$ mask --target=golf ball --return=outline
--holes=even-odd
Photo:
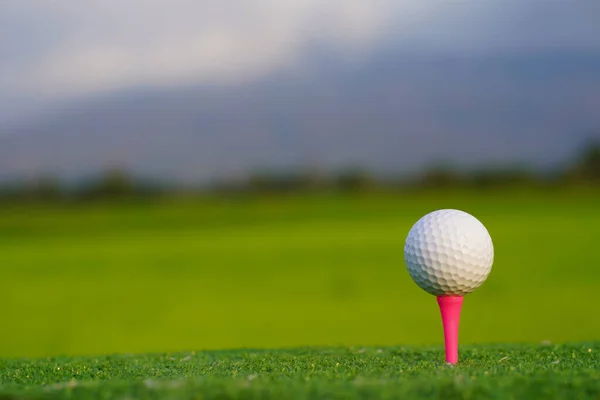
[[[404,251],[405,261],[409,274],[419,287],[431,294],[438,296],[449,295],[464,295],[470,293],[482,284],[490,273],[494,257],[494,252],[492,240],[485,226],[477,219],[468,213],[457,210],[445,209],[429,213],[416,222],[408,234],[405,244]]]

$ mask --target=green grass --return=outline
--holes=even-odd
[[[121,355],[115,356],[0,360],[0,398],[137,399],[251,399],[364,399],[369,398],[392,399],[529,399],[542,398],[565,399],[598,399],[600,395],[600,342],[562,345],[518,345],[468,346],[462,350],[460,364],[454,368],[444,365],[440,347],[386,347],[314,348],[262,351],[247,350],[200,352],[146,355]]]
[[[465,300],[461,330],[461,343],[527,342],[536,343],[599,340],[600,325],[597,308],[600,289],[600,206],[600,192],[502,192],[433,193],[416,195],[314,196],[219,200],[186,200],[140,203],[0,207],[0,303],[2,307],[0,357],[22,357],[175,351],[190,349],[279,348],[303,346],[366,346],[435,345],[442,342],[439,314],[433,297],[421,291],[410,279],[403,262],[403,242],[410,227],[421,215],[438,208],[459,208],[477,215],[488,227],[496,247],[496,260],[488,281]]]

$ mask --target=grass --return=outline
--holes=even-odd
[[[136,399],[240,399],[247,398],[276,399],[362,399],[369,398],[392,399],[527,399],[542,398],[565,399],[598,399],[600,395],[600,342],[558,345],[504,345],[468,346],[462,349],[460,365],[453,367],[444,366],[440,347],[347,347],[260,351],[254,350],[217,351],[144,355],[123,355],[92,357],[64,357],[41,359],[0,359],[0,398]]]
[[[403,264],[403,244],[407,231],[421,215],[438,208],[459,208],[474,214],[487,225],[495,242],[496,260],[488,281],[465,300],[461,330],[461,343],[598,341],[600,318],[596,318],[600,280],[600,254],[596,238],[600,237],[600,192],[514,192],[499,191],[350,196],[318,196],[189,200],[137,203],[36,206],[26,205],[0,207],[0,302],[3,306],[0,336],[0,357],[26,357],[238,348],[284,348],[302,346],[366,346],[433,345],[441,343],[441,330],[436,302],[412,282]]]

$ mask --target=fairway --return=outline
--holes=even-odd
[[[402,194],[291,196],[252,198],[167,200],[161,201],[32,206],[3,206],[0,210],[0,302],[4,305],[0,335],[0,356],[8,357],[106,354],[242,348],[283,348],[305,346],[375,346],[440,345],[442,341],[439,313],[434,297],[423,292],[411,281],[403,262],[403,243],[409,228],[424,214],[437,208],[458,208],[474,214],[487,226],[495,243],[495,263],[486,284],[465,299],[461,328],[461,343],[558,342],[597,340],[600,327],[597,309],[600,286],[600,256],[597,240],[600,236],[600,194],[595,192],[509,192],[505,191]],[[453,382],[447,370],[442,376]],[[488,362],[486,356],[473,362]]]
[[[393,399],[417,398],[426,399],[527,399],[542,398],[565,399],[597,399],[600,395],[600,360],[598,343],[575,343],[561,346],[545,345],[469,346],[464,349],[462,363],[455,367],[446,367],[443,362],[441,348],[390,347],[310,348],[292,350],[191,352],[166,354],[38,359],[34,360],[0,360],[0,394],[6,397],[90,399],[125,398],[148,399],[232,399],[237,398],[286,399],[361,399],[370,398]]]

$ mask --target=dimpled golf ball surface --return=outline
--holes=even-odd
[[[464,295],[470,293],[482,284],[489,274],[493,263],[494,253],[492,240],[485,226],[477,219],[468,213],[457,210],[438,210],[424,216],[411,229],[406,240],[404,251],[405,255],[405,260],[409,273],[418,286],[429,293],[437,296],[448,295]]]

